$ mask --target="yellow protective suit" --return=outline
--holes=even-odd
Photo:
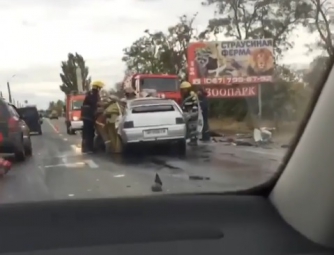
[[[109,146],[108,150],[112,153],[122,153],[122,142],[120,136],[118,135],[118,131],[115,125],[117,120],[120,115],[124,113],[124,107],[121,102],[115,100],[115,101],[111,102],[109,106],[105,109],[104,114],[106,117],[106,127],[108,138],[110,142],[110,143],[106,144],[106,146],[108,145]]]
[[[104,112],[107,107],[110,103],[110,100],[105,100],[107,99],[99,101],[99,105],[97,111],[97,116],[95,124],[95,127],[96,131],[100,136],[105,144],[111,143],[110,142],[110,140],[108,136],[106,124],[106,117],[104,116]]]

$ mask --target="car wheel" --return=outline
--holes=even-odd
[[[74,135],[75,133],[75,131],[70,128],[72,127],[68,126],[67,127],[67,134],[70,135]]]
[[[25,161],[26,157],[26,152],[23,144],[22,144],[19,149],[15,152],[15,160],[19,161],[17,162],[21,162]]]
[[[183,139],[177,142],[177,150],[178,154],[182,156],[186,155],[187,147],[186,141],[187,140]]]
[[[30,139],[29,138],[29,143],[26,145],[25,150],[25,155],[27,156],[31,156],[32,154],[32,144]]]

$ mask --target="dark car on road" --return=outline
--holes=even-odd
[[[14,156],[17,161],[25,161],[26,157],[32,155],[32,145],[30,137],[30,132],[29,128],[15,106],[9,103],[2,99],[0,99],[0,153],[7,154],[11,154],[4,157],[15,155]]]
[[[58,119],[58,115],[57,111],[52,111],[49,116],[49,119]]]
[[[25,106],[27,107],[18,108],[18,112],[22,118],[26,123],[28,126],[30,130],[30,132],[37,133],[40,135],[42,135],[42,127],[41,129],[42,120],[40,115],[36,107],[37,106]]]

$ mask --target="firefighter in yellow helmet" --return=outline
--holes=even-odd
[[[96,114],[95,116],[98,105],[99,100],[100,101],[99,91],[104,87],[104,83],[101,81],[95,81],[91,83],[91,90],[87,92],[87,93],[84,100],[81,111],[81,117],[83,121],[82,138],[82,152],[92,152],[94,151],[94,147],[95,127],[94,129]]]
[[[188,137],[190,138],[190,142],[189,145],[197,145],[197,140],[198,142],[197,135],[198,113],[198,98],[197,94],[193,91],[192,85],[187,81],[183,81],[180,86],[182,101],[182,108],[185,113],[187,113],[188,117],[187,124]]]

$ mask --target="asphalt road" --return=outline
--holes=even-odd
[[[72,135],[66,135],[64,119],[54,120],[46,119],[43,124],[43,136],[32,136],[33,150],[33,156],[23,163],[15,163],[12,169],[5,177],[0,180],[0,203],[68,199],[98,198],[128,196],[138,196],[155,194],[199,192],[218,192],[248,188],[264,182],[270,178],[276,170],[285,153],[285,149],[263,149],[259,148],[225,145],[221,143],[200,144],[197,148],[188,148],[187,158],[179,158],[170,154],[164,150],[160,151],[155,149],[148,152],[143,149],[137,155],[125,158],[103,154],[94,155],[90,154],[82,155],[80,148],[80,134]],[[158,173],[163,183],[162,192],[152,192],[151,187],[154,183],[156,173]]]

